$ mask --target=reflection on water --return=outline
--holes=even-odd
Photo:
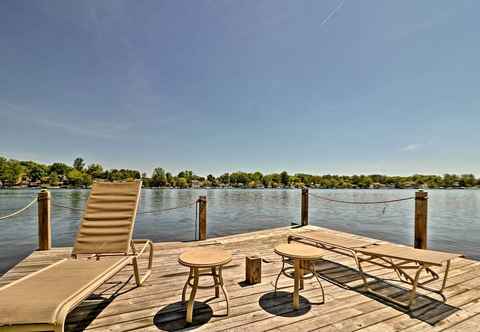
[[[151,211],[189,204],[195,201],[199,195],[208,195],[208,208],[207,212],[209,237],[241,233],[251,231],[285,226],[299,222],[300,210],[300,190],[257,190],[217,189],[207,190],[143,189],[139,211]],[[312,195],[309,206],[310,223],[316,225],[404,244],[413,244],[413,228],[414,200],[384,205],[354,205],[333,203],[319,200]],[[429,248],[464,252],[468,257],[480,258],[480,249],[477,245],[480,239],[480,190],[430,190],[429,195]],[[161,213],[138,214],[134,234],[138,238],[149,238],[155,241],[189,241],[195,238],[195,206]],[[20,216],[0,222],[0,274],[37,247],[36,208],[31,208]],[[52,212],[53,246],[71,246],[78,228],[81,212],[77,210],[70,210],[54,206]],[[310,190],[310,192],[337,199],[356,201],[386,200],[414,196],[414,190]],[[0,190],[0,217],[22,207],[34,197],[38,190]],[[88,190],[52,190],[52,202],[78,209],[82,209],[88,195]]]

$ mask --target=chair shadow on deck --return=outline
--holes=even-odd
[[[327,260],[319,260],[316,266],[317,272],[321,278],[338,286],[345,289],[354,291],[398,310],[409,315],[411,317],[422,321],[431,325],[434,325],[449,316],[460,310],[460,309],[426,295],[421,294],[417,292],[416,303],[411,310],[409,310],[364,290],[363,284],[363,280],[359,271],[350,267]],[[388,281],[399,282],[394,279],[383,279],[366,273],[367,278],[370,288],[384,295],[399,301],[404,301],[408,300],[410,290]],[[349,283],[356,283],[350,287]]]
[[[295,317],[303,315],[307,313],[311,310],[311,303],[304,297],[300,295],[300,309],[294,310],[292,306],[292,293],[283,291],[278,291],[276,292],[270,292],[265,294],[260,297],[259,302],[260,307],[265,311],[273,315],[284,317]]]
[[[157,312],[153,320],[154,325],[159,329],[163,331],[174,331],[187,328],[190,330],[208,323],[213,316],[214,318],[213,310],[207,303],[208,301],[203,302],[197,301],[194,302],[193,319],[193,323],[186,323],[186,303],[179,301],[167,305]]]
[[[114,301],[115,298],[138,287],[131,283],[133,276],[132,274],[126,281],[110,281],[105,283],[104,285],[109,286],[100,292],[92,294],[77,307],[69,313],[66,320],[65,331],[71,332],[76,331],[84,331],[109,304]]]

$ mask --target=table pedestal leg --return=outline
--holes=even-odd
[[[300,306],[299,295],[299,290],[302,278],[300,274],[301,273],[301,269],[300,265],[301,263],[300,259],[294,259],[294,283],[293,304],[293,309],[298,310]]]
[[[183,288],[182,295],[182,302],[185,302],[186,292],[190,281],[193,277],[193,268],[190,268],[189,275],[185,284]]]
[[[218,298],[220,294],[219,284],[220,284],[218,276],[216,271],[216,267],[212,267],[211,270],[214,282],[215,288],[215,297]]]
[[[199,277],[199,273],[198,268],[193,268],[193,279],[194,279],[192,288],[187,306],[187,308],[186,319],[187,323],[192,323],[193,318],[193,314],[194,300],[196,293],[198,285]]]
[[[226,315],[229,316],[229,297],[224,285],[223,277],[222,272],[222,266],[219,266],[218,278],[220,286],[221,289],[224,295],[227,307],[227,310]]]

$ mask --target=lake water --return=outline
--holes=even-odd
[[[189,241],[195,238],[195,206],[158,213],[141,214],[142,211],[150,211],[185,205],[195,201],[199,195],[208,195],[208,237],[214,237],[285,226],[300,222],[300,190],[220,189],[205,190],[165,189],[143,189],[140,206],[135,228],[135,237],[151,239],[156,242],[165,241]],[[413,244],[414,200],[389,204],[369,205],[355,205],[326,202],[312,196],[309,205],[310,224],[408,245]],[[467,257],[480,259],[480,190],[429,190],[428,246],[432,249],[463,252]],[[0,221],[0,274],[37,248],[37,234],[36,205],[15,218]],[[78,228],[81,211],[52,206],[52,229],[54,246],[71,246]],[[310,190],[311,193],[335,199],[354,201],[381,201],[414,196],[414,190]],[[0,217],[27,205],[39,190],[17,190],[0,190]],[[60,190],[52,190],[52,199],[54,203],[78,209],[83,208],[89,190]]]

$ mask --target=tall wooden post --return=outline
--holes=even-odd
[[[44,189],[39,192],[37,197],[38,205],[38,236],[39,250],[51,250],[51,195],[49,191]]]
[[[207,237],[207,197],[205,196],[200,196],[199,199],[199,220],[198,239],[201,240],[205,240]]]
[[[308,220],[308,205],[309,201],[308,196],[309,198],[308,192],[308,188],[302,188],[301,205],[301,225],[303,226],[308,225],[309,221]]]
[[[418,191],[415,194],[415,223],[414,246],[416,248],[423,249],[427,249],[427,222],[428,200],[428,192]]]

